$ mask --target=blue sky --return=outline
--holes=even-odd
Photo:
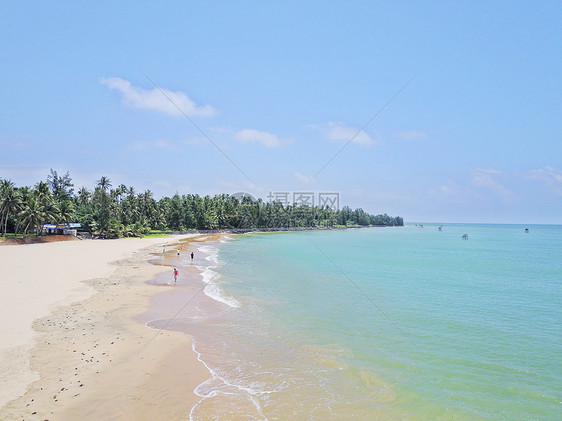
[[[376,213],[399,215],[411,221],[460,222],[562,223],[562,9],[558,2],[383,2],[365,1],[337,2],[118,2],[4,2],[0,7],[0,74],[2,83],[0,109],[0,176],[22,186],[45,180],[51,167],[61,174],[69,171],[76,185],[91,188],[101,176],[108,176],[115,186],[122,183],[153,192],[156,198],[176,193],[218,194],[246,191],[265,199],[269,192],[339,192],[341,203]]]

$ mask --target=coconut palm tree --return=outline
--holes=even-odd
[[[143,193],[138,195],[139,200],[141,209],[140,210],[141,216],[148,216],[150,208],[151,202],[153,199],[153,195],[151,191],[147,190]]]
[[[38,197],[31,196],[24,204],[20,212],[19,216],[23,225],[25,226],[24,231],[24,235],[27,234],[28,228],[33,227],[38,233],[38,227],[41,227],[44,219],[44,212],[42,206]]]
[[[91,196],[91,193],[85,187],[81,187],[78,192],[78,202],[80,206],[84,206],[88,203]]]
[[[103,176],[97,182],[98,184],[95,190],[92,199],[93,207],[94,211],[93,214],[97,229],[100,234],[104,234],[110,229],[110,225],[115,225],[111,220],[115,214],[115,202],[107,191],[111,186],[110,180],[107,177]]]
[[[58,220],[68,225],[70,221],[74,218],[75,212],[74,206],[71,200],[63,200],[60,204],[58,208]]]
[[[124,184],[120,184],[115,190],[112,190],[112,192],[116,201],[118,204],[121,203],[122,199],[124,195],[127,191],[128,190],[126,186]]]
[[[20,208],[21,204],[21,198],[18,191],[14,187],[14,183],[9,180],[0,180],[0,228],[3,221],[3,235],[5,236],[7,229],[7,225],[9,218],[11,214],[16,214]]]
[[[40,204],[46,205],[50,203],[53,199],[50,188],[46,182],[41,181],[35,185],[35,189],[34,194],[37,199],[42,203]]]
[[[39,209],[41,213],[41,225],[46,222],[57,222],[56,220],[58,212],[54,197],[51,192],[50,188],[46,182],[40,181],[42,182],[37,183],[33,192],[32,191],[32,196],[36,199]],[[42,232],[41,227],[36,225],[36,231],[39,236]]]
[[[100,187],[104,192],[112,186],[108,177],[103,176],[96,182],[98,183],[98,187]]]

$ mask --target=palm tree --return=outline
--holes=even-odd
[[[14,187],[14,183],[9,180],[0,180],[0,227],[3,221],[3,233],[5,237],[7,229],[7,224],[11,213],[16,213],[19,209],[21,205],[21,200],[20,196],[18,192]]]
[[[23,208],[25,204],[33,194],[34,190],[29,187],[22,187],[17,190],[20,202],[17,212],[14,216],[16,220],[16,223],[14,229],[14,233],[16,234],[20,231],[20,227],[24,224],[19,217],[19,213]]]
[[[25,224],[24,235],[26,234],[30,226],[32,226],[38,231],[37,227],[41,227],[44,216],[44,213],[41,206],[40,201],[37,197],[31,196],[24,204],[22,209],[19,215],[23,224]]]
[[[106,233],[110,227],[111,224],[115,225],[111,220],[114,214],[114,202],[111,197],[106,191],[111,187],[110,181],[107,177],[103,176],[97,181],[98,185],[94,192],[92,200],[94,207],[94,218],[99,233]]]
[[[40,215],[41,215],[40,219],[41,225],[46,222],[56,222],[58,211],[55,202],[54,198],[48,185],[46,182],[40,181],[42,182],[37,183],[33,192],[33,196],[36,200],[39,207]],[[42,232],[41,227],[36,225],[36,231],[39,236]]]
[[[60,204],[58,210],[58,216],[59,220],[67,225],[68,225],[74,216],[75,211],[74,208],[72,201],[68,200],[63,200]]]
[[[124,184],[120,184],[113,192],[114,192],[115,200],[116,198],[117,203],[121,203],[122,198],[127,191],[128,190],[126,186]]]
[[[140,211],[142,216],[147,216],[148,214],[148,210],[149,204],[153,197],[152,193],[149,189],[144,192],[145,193],[139,194],[139,198],[141,205],[141,209]]]
[[[91,196],[91,194],[85,187],[81,187],[78,192],[78,201],[81,206],[85,206],[88,202]]]
[[[107,189],[111,187],[110,181],[108,177],[103,176],[96,182],[98,183],[98,187],[100,187],[103,191],[105,193]]]
[[[41,203],[41,204],[46,205],[50,202],[52,201],[52,195],[49,187],[47,183],[42,181],[38,183],[37,183],[35,187],[35,191],[34,194]]]

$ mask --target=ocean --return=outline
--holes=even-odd
[[[189,316],[176,319],[166,327],[192,336],[194,349],[213,375],[196,389],[201,401],[191,410],[190,419],[269,420],[453,420],[503,419],[508,420],[562,420],[562,226],[538,226],[502,225],[446,224],[440,231],[435,223],[402,227],[222,236],[220,241],[199,246],[197,263],[203,275],[206,294],[213,305],[196,305]]]

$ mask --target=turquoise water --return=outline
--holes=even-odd
[[[215,248],[206,246],[208,295],[222,300],[220,311],[176,322],[194,338],[196,350],[213,373],[213,379],[197,388],[203,400],[192,412],[192,419],[329,419],[562,419],[562,226],[529,226],[529,234],[520,225],[446,225],[439,232],[436,225],[424,224],[424,228],[414,227],[243,235]],[[460,239],[467,232],[469,240]]]

